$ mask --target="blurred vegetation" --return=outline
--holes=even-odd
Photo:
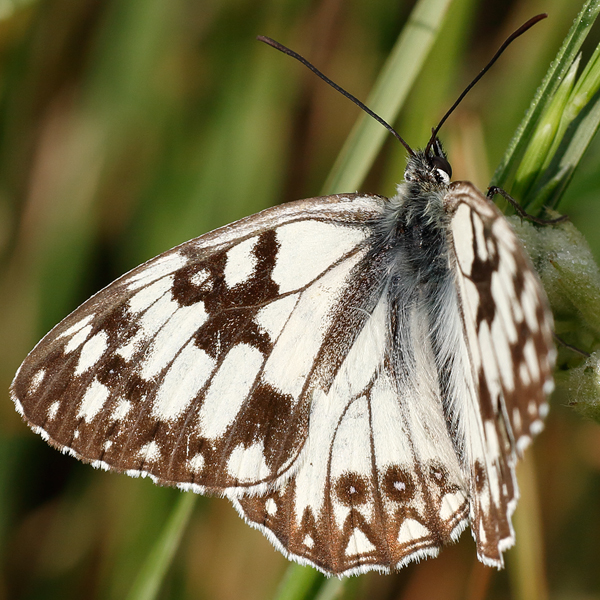
[[[350,3],[339,0],[57,0],[41,2],[3,0],[0,7],[0,389],[6,390],[19,363],[42,335],[92,293],[135,265],[185,240],[273,204],[319,194],[359,110],[291,60],[255,41],[256,34],[268,35],[299,51],[357,97],[365,99],[413,8],[413,2],[389,0]],[[23,424],[5,391],[0,400],[0,599],[123,598],[130,592],[155,541],[160,537],[181,494],[143,480],[97,471],[53,450]],[[380,598],[600,598],[600,429],[573,413],[561,391],[554,395],[546,429],[527,454],[520,479],[523,497],[516,514],[517,547],[507,553],[508,568],[501,573],[478,564],[470,534],[433,560],[411,565],[393,576],[365,575],[343,585],[317,577],[299,597]],[[550,17],[518,41],[469,95],[441,131],[457,179],[469,179],[484,190],[581,5],[574,0],[453,0],[439,35],[395,125],[411,146],[424,146],[434,124],[511,31],[539,11]],[[289,564],[262,535],[243,524],[226,500],[199,498],[159,593],[160,598],[260,599],[274,597]],[[559,206],[587,239],[596,258],[600,257],[600,140],[593,140]],[[405,150],[389,138],[361,189],[391,196],[403,172]],[[583,45],[582,65],[591,57],[600,37],[597,25]]]

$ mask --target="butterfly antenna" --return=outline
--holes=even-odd
[[[414,151],[410,147],[398,133],[385,121],[354,96],[339,86],[326,76],[307,60],[303,57],[285,46],[270,38],[265,36],[259,35],[256,39],[269,45],[283,53],[297,60],[307,67],[323,80],[340,93],[357,105],[366,113],[376,120],[398,139],[406,149],[410,155],[414,155]]]
[[[441,127],[467,94],[492,66],[511,43],[538,22],[548,17],[547,13],[543,13],[537,15],[530,19],[508,37],[488,63],[465,89],[454,103],[442,118],[436,127],[432,131],[432,135],[425,149],[425,155],[427,156]]]

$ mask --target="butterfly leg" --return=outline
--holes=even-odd
[[[587,352],[578,348],[575,346],[570,344],[565,341],[555,333],[553,333],[553,336],[556,341],[564,347],[588,359],[591,355]]]
[[[541,225],[556,224],[568,220],[568,215],[563,215],[557,218],[548,220],[540,219],[529,214],[519,205],[517,201],[513,198],[504,190],[496,186],[492,186],[488,188],[487,198],[492,199],[495,194],[499,194],[508,201],[520,217]]]

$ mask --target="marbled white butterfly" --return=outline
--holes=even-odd
[[[97,467],[153,478],[155,482],[197,492],[227,496],[247,522],[261,530],[284,555],[332,575],[396,570],[410,561],[435,555],[470,523],[480,561],[500,568],[503,551],[514,543],[511,518],[518,496],[515,472],[517,457],[542,428],[555,354],[552,341],[552,318],[542,287],[519,240],[497,208],[469,182],[450,183],[451,169],[437,137],[438,125],[424,151],[410,151],[404,181],[393,198],[360,194],[337,195],[303,200],[271,208],[178,246],[129,272],[87,301],[47,334],[23,362],[11,387],[14,403],[32,429],[57,448]]]

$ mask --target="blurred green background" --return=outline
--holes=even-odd
[[[0,599],[124,598],[181,493],[152,485],[150,481],[97,471],[53,450],[27,428],[15,412],[7,390],[16,368],[40,337],[81,302],[129,268],[181,242],[273,204],[318,194],[359,110],[295,62],[254,40],[257,34],[270,35],[301,53],[359,98],[365,98],[415,3],[399,0],[107,0],[0,0],[0,390]],[[469,533],[437,559],[410,566],[393,576],[367,575],[352,580],[340,598],[525,598],[523,576],[534,582],[530,598],[600,599],[600,429],[572,413],[566,397],[555,394],[546,429],[528,453],[520,482],[525,496],[517,512],[517,547],[507,554],[508,568],[501,573],[478,564]],[[424,146],[432,126],[512,30],[539,11],[551,16],[518,41],[466,99],[441,131],[457,179],[468,179],[484,189],[580,6],[579,0],[454,0],[442,31],[396,125],[411,146]],[[226,500],[200,498],[163,586],[160,598],[260,599],[273,597],[289,563],[260,534],[243,524]],[[588,151],[561,206],[600,255],[600,142],[596,139]],[[390,137],[362,189],[391,196],[404,171],[405,151]],[[584,59],[592,52],[600,37],[596,29],[584,47]],[[537,566],[530,572],[527,560],[533,556]]]

